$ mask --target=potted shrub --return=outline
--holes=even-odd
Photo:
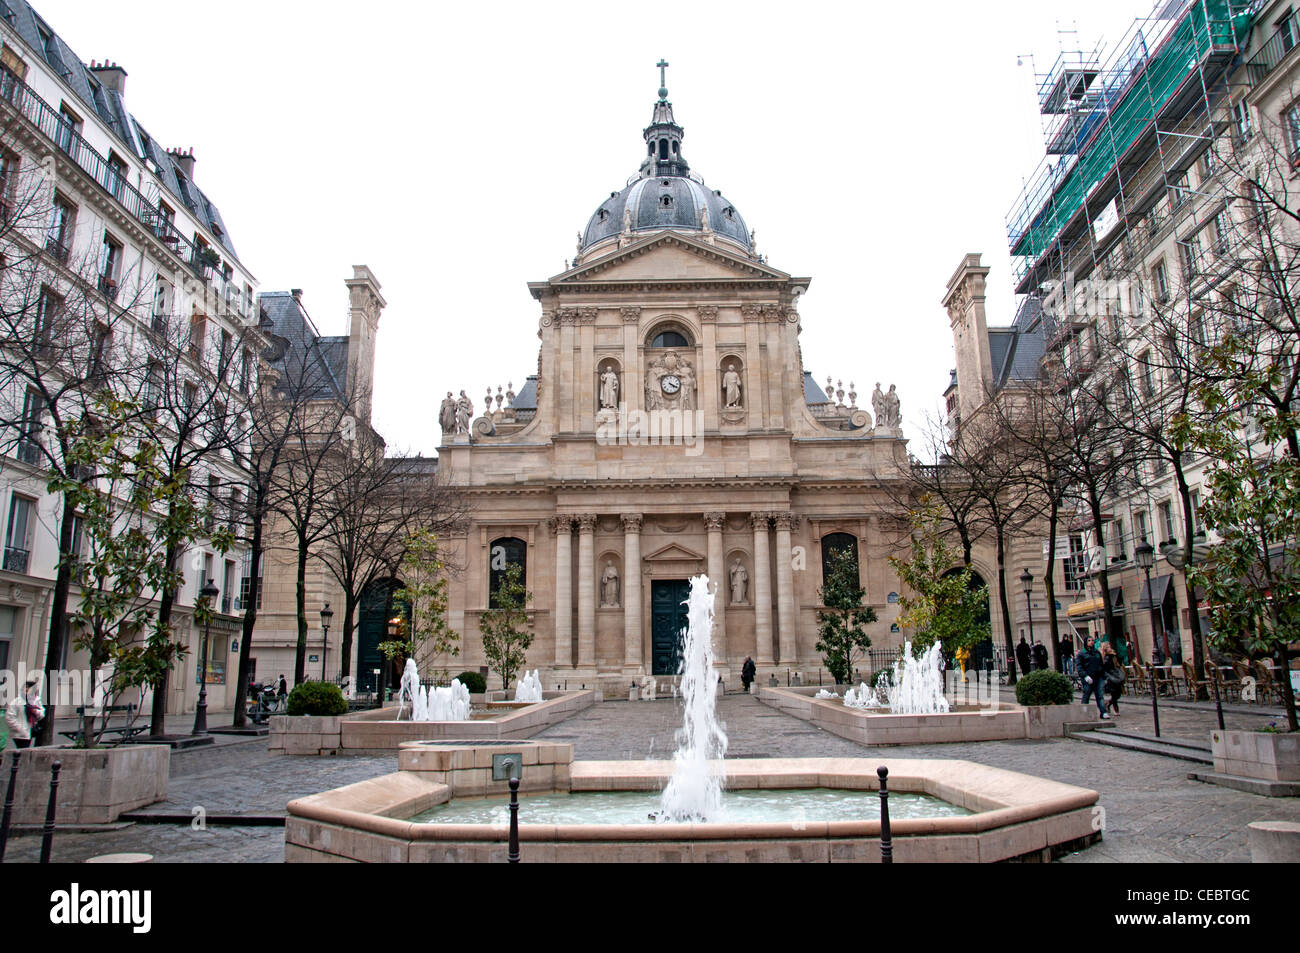
[[[1032,738],[1058,737],[1064,734],[1066,722],[1095,721],[1096,711],[1075,701],[1073,684],[1069,678],[1053,670],[1033,670],[1018,680],[1015,691],[1017,702],[1025,709],[1027,721],[1027,737]]]
[[[296,685],[289,694],[285,715],[272,717],[269,748],[272,754],[306,754],[335,753],[341,744],[341,716],[348,714],[348,704],[339,686],[329,682],[308,681]]]

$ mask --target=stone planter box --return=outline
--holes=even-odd
[[[406,742],[443,739],[507,739],[526,738],[565,719],[597,702],[598,694],[592,690],[562,692],[544,692],[544,702],[516,707],[509,702],[500,705],[500,711],[491,717],[455,722],[417,722],[396,720],[399,709],[395,706],[358,712],[336,717],[300,716],[275,716],[271,718],[269,752],[274,755],[364,755],[396,750]]]
[[[1276,782],[1300,782],[1300,734],[1261,732],[1245,730],[1216,730],[1211,733],[1212,749],[1215,771],[1220,774]]]
[[[1027,738],[1036,739],[1065,736],[1067,724],[1100,722],[1096,706],[1074,702],[1064,705],[1038,706],[1026,706],[1024,709],[1027,721]]]
[[[49,747],[22,750],[17,781],[13,823],[41,825],[45,821],[52,763],[59,760],[61,767],[55,822],[60,825],[112,823],[122,813],[166,799],[168,790],[170,747],[163,745],[127,745],[113,748],[85,749]],[[0,776],[7,787],[13,751],[6,751],[0,761]]]

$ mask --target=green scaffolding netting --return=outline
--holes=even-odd
[[[1213,52],[1235,51],[1252,26],[1256,9],[1226,0],[1195,0],[1154,51],[1146,50],[1143,34],[1139,32],[1134,45],[1121,53],[1120,62],[1098,79],[1096,116],[1098,127],[1069,170],[1054,188],[1050,172],[1029,189],[1009,220],[1012,255],[1036,259],[1049,249],[1098,183],[1102,181],[1125,152],[1134,144],[1173,96]]]

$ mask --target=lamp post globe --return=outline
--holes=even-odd
[[[220,591],[211,580],[207,580],[199,593],[200,598],[207,610],[200,656],[200,687],[192,735],[197,736],[204,736],[208,734],[206,719],[207,702],[206,697],[206,680],[211,620],[211,610]]]

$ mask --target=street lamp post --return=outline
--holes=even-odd
[[[206,696],[206,680],[211,618],[211,609],[220,591],[211,580],[207,580],[200,591],[200,595],[209,610],[206,616],[201,652],[201,668],[200,689],[192,732],[192,736],[204,736],[208,734],[206,718],[207,701]]]
[[[326,602],[320,612],[322,631],[323,635],[322,658],[322,682],[326,681],[326,662],[328,646],[328,633],[333,613],[328,602]]]
[[[1152,631],[1153,651],[1155,646],[1157,619],[1151,586],[1151,569],[1154,563],[1154,551],[1150,544],[1144,541],[1135,546],[1135,555],[1137,563],[1142,569],[1145,575],[1147,597],[1152,616]],[[1151,668],[1151,685],[1152,711],[1155,737],[1160,737],[1160,731],[1158,709],[1158,688],[1154,664]]]
[[[1035,641],[1032,614],[1031,595],[1032,589],[1033,577],[1026,568],[1019,578],[1021,583],[1022,589],[1025,594],[1029,629],[1030,641],[1031,647]]]

